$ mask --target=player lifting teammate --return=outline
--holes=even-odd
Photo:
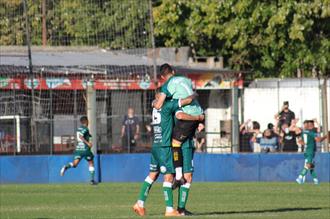
[[[160,109],[166,99],[170,99],[172,98],[176,99],[185,98],[193,94],[192,84],[191,80],[183,76],[174,75],[176,74],[169,64],[163,64],[160,68],[160,72],[161,78],[166,81],[162,86],[160,95],[157,101],[154,106],[156,109]],[[182,154],[181,147],[182,143],[188,139],[193,137],[198,126],[199,122],[193,121],[187,121],[179,119],[176,123],[173,130],[172,139],[173,153],[175,170],[176,176],[176,180],[174,183],[174,189],[178,185],[182,185],[185,183],[185,179],[182,176]],[[202,115],[203,111],[196,99],[192,103],[186,106],[182,107],[182,111],[187,114],[195,116]]]
[[[95,169],[93,160],[94,156],[91,150],[92,146],[93,146],[91,140],[90,142],[91,134],[89,133],[88,124],[89,122],[87,117],[85,116],[84,116],[80,118],[81,127],[77,129],[77,141],[78,141],[75,152],[74,153],[74,161],[67,164],[67,165],[63,166],[60,172],[60,175],[63,176],[66,171],[67,170],[71,168],[76,168],[78,165],[81,159],[85,158],[87,162],[88,160],[90,176],[90,181],[91,185],[96,185],[96,183],[94,180]]]
[[[172,185],[174,169],[173,162],[173,157],[171,145],[171,140],[173,124],[173,113],[177,111],[182,106],[189,104],[193,101],[193,96],[180,100],[174,99],[165,101],[161,109],[153,109],[152,118],[152,124],[154,133],[153,138],[152,150],[151,154],[150,173],[146,178],[141,188],[137,203],[133,206],[133,210],[140,216],[145,216],[145,211],[144,204],[146,200],[152,184],[156,181],[160,173],[164,174],[163,192],[164,192],[166,207],[166,211],[165,216],[181,216],[181,213],[173,209],[173,198]],[[189,120],[200,121],[204,119],[204,115],[192,116],[181,112],[177,112],[176,116],[184,120]],[[160,95],[156,94],[155,102],[157,101]]]

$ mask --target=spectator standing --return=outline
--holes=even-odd
[[[251,121],[250,119],[248,120],[240,126],[240,152],[253,152],[253,151],[250,144],[250,140],[251,140],[253,136],[253,132],[251,128]]]
[[[122,145],[123,148],[127,148],[130,150],[134,149],[136,145],[136,142],[139,136],[140,127],[139,126],[139,121],[137,117],[136,117],[134,113],[134,109],[130,107],[128,110],[127,115],[125,115],[122,125],[121,133]]]
[[[291,125],[291,121],[295,119],[295,113],[289,109],[289,103],[288,101],[284,101],[283,104],[282,109],[279,113],[275,115],[276,119],[280,120],[279,121],[279,127],[283,126],[281,125],[285,123],[286,123],[290,126]]]
[[[252,129],[252,131],[253,135],[250,141],[250,144],[253,152],[260,152],[260,143],[259,139],[262,138],[262,134],[260,130],[260,125],[257,121],[253,121],[252,124],[253,131]]]
[[[206,142],[206,138],[205,127],[203,123],[199,123],[198,127],[195,134],[195,142],[196,152],[204,152],[205,150]]]

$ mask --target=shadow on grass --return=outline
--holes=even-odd
[[[243,214],[248,214],[267,213],[279,213],[283,212],[302,211],[319,210],[326,209],[330,209],[330,208],[311,207],[302,208],[298,207],[296,208],[284,208],[272,209],[260,210],[242,211],[234,211],[212,212],[198,213],[194,213],[194,216],[213,215],[218,215]]]

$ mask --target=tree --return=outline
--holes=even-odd
[[[295,75],[298,68],[307,76],[311,74],[313,68],[319,69],[323,72],[329,72],[330,40],[330,0],[303,1],[285,0],[270,1],[250,0],[201,0],[197,1],[181,0],[163,0],[154,10],[155,30],[158,46],[172,46],[193,45],[200,56],[211,55],[221,55],[225,57],[230,67],[236,69],[251,70],[259,76],[282,76],[291,77]]]
[[[144,48],[150,46],[150,36],[148,0],[141,0],[137,1],[127,0],[51,0],[53,1],[46,0],[47,4],[46,8],[48,45],[52,45],[56,46],[63,45],[67,45],[100,46],[115,49]],[[25,45],[25,23],[22,0],[0,0],[0,45]],[[41,4],[43,0],[28,0],[28,15],[30,19],[32,45],[41,45],[42,41],[42,15]]]

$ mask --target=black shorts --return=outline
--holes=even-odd
[[[199,122],[200,121],[192,121],[182,120],[178,120],[175,125],[173,129],[172,138],[182,143],[182,141],[183,143],[186,139],[191,138],[195,135],[195,132],[198,126]]]

